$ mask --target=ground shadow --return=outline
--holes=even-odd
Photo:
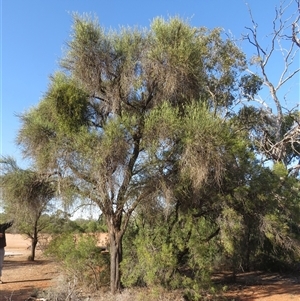
[[[51,278],[43,278],[41,279],[35,279],[25,280],[27,279],[23,280],[11,281],[5,283],[13,284],[16,283],[34,283],[44,281],[50,281],[53,279]],[[0,290],[1,292],[1,288]]]
[[[9,270],[16,269],[26,266],[32,266],[32,267],[40,265],[44,265],[51,262],[50,260],[41,260],[29,261],[27,260],[17,261],[6,259],[4,262],[4,266],[5,270]]]
[[[9,301],[7,300],[15,301],[23,301],[27,300],[31,297],[34,297],[34,293],[33,288],[28,288],[20,289],[16,291],[9,291],[4,289],[4,290],[0,288],[0,301]]]
[[[284,295],[288,294],[292,298],[300,295],[300,279],[298,274],[284,274],[276,273],[254,272],[248,273],[243,273],[236,275],[236,278],[234,280],[229,274],[225,274],[219,275],[215,278],[215,283],[220,286],[223,287],[227,286],[228,290],[225,294],[231,300],[253,300],[260,300],[260,298],[270,297],[276,295]]]

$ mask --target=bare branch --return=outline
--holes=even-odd
[[[282,1],[279,6],[275,8],[275,15],[272,24],[272,30],[270,42],[268,46],[263,46],[258,37],[258,25],[255,21],[251,10],[247,4],[248,9],[253,28],[245,27],[251,33],[244,35],[244,39],[254,46],[257,56],[254,61],[259,68],[261,77],[270,94],[272,100],[276,107],[277,112],[271,118],[277,123],[274,129],[275,135],[275,142],[273,132],[273,137],[265,134],[257,139],[261,139],[259,144],[264,153],[276,161],[281,161],[286,154],[287,145],[298,155],[300,155],[297,151],[295,146],[299,144],[299,138],[300,134],[299,125],[297,124],[288,132],[284,133],[283,125],[284,117],[279,90],[281,90],[282,86],[294,78],[299,73],[300,69],[296,63],[295,59],[299,53],[299,40],[300,0]],[[277,63],[276,52],[280,51],[282,59],[282,70],[279,75],[278,81],[276,84],[271,79],[274,75],[266,68],[271,65],[271,59]],[[271,107],[260,97],[253,96],[249,98],[267,109]],[[285,17],[289,10],[296,1],[297,7],[297,12]],[[287,33],[292,29],[292,35],[288,37]],[[256,73],[248,69],[247,72],[254,74]]]

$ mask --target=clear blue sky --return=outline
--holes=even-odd
[[[2,155],[10,155],[16,158],[21,166],[21,155],[15,144],[15,140],[20,124],[17,115],[37,104],[47,89],[49,76],[58,68],[58,62],[62,54],[62,50],[71,33],[72,20],[71,12],[90,13],[98,17],[100,24],[105,27],[118,29],[118,27],[123,25],[148,27],[152,19],[158,16],[166,17],[178,15],[184,18],[191,18],[191,26],[204,26],[208,28],[221,27],[227,32],[231,32],[237,39],[242,33],[246,33],[245,26],[251,26],[248,10],[244,0],[119,0],[52,0],[45,1],[39,0],[0,0],[1,28],[1,58],[0,63],[1,71],[0,75],[1,127],[0,151]],[[279,4],[279,0],[247,0],[254,16],[264,34],[270,32],[274,15],[274,7]],[[241,46],[245,52],[249,54],[252,52],[246,42]]]

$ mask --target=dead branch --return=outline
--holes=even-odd
[[[259,39],[258,25],[254,18],[251,10],[249,6],[248,7],[252,27],[246,27],[249,33],[242,37],[253,45],[256,51],[256,57],[251,61],[259,67],[260,73],[264,86],[266,86],[277,111],[271,116],[275,121],[275,141],[265,134],[260,139],[259,145],[262,151],[270,158],[276,161],[282,161],[286,153],[287,146],[291,147],[295,154],[300,155],[296,148],[299,143],[300,132],[299,123],[296,121],[294,127],[286,133],[283,132],[283,120],[284,116],[283,112],[284,108],[281,103],[279,92],[285,84],[294,78],[300,72],[300,68],[296,61],[299,54],[300,41],[299,36],[300,4],[300,0],[282,1],[279,6],[275,8],[275,15],[272,24],[272,32],[270,36],[270,44],[265,47]],[[278,51],[281,53],[283,68],[276,83],[270,79],[272,74],[266,69],[271,63],[271,58],[274,58]],[[261,97],[257,96],[250,99],[258,103],[268,109],[273,105],[269,105]],[[287,12],[296,1],[297,11],[286,17]],[[292,37],[286,34],[292,30]],[[251,70],[247,70],[249,73],[254,74]]]

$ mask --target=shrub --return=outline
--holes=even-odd
[[[89,236],[76,236],[76,240],[74,235],[70,234],[60,235],[54,238],[50,243],[46,251],[46,254],[53,256],[56,260],[60,262],[64,273],[71,279],[76,279],[78,283],[90,289],[97,290],[101,287],[109,284],[109,257],[106,253],[102,253],[100,249],[96,245],[95,237]]]

